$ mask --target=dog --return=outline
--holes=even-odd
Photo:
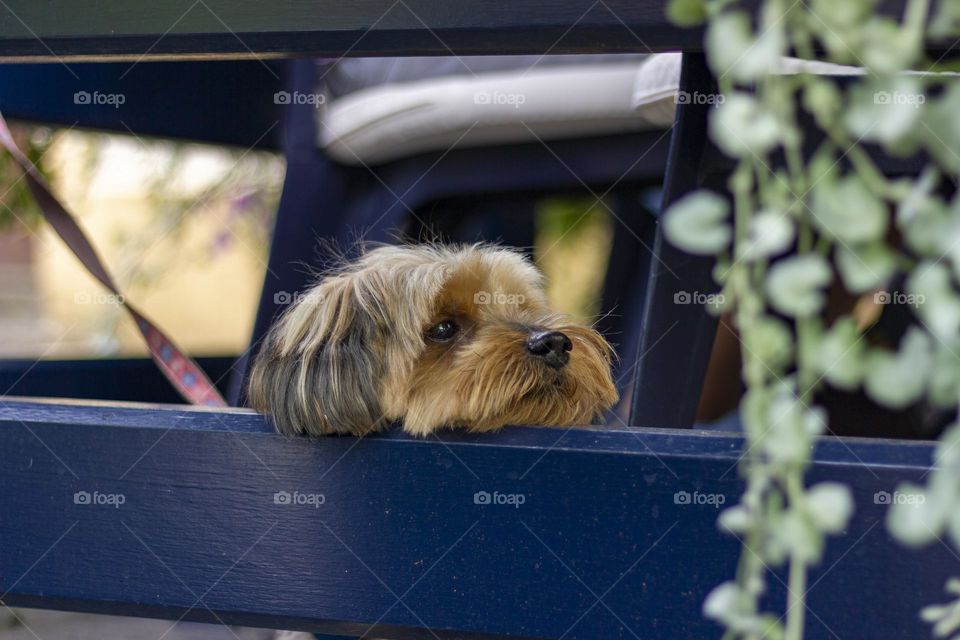
[[[546,299],[543,275],[519,252],[492,245],[431,245],[380,246],[364,253],[358,260],[330,272],[286,310],[266,335],[252,367],[247,395],[253,408],[268,415],[277,429],[286,435],[368,434],[400,420],[406,433],[423,437],[443,428],[461,428],[476,432],[494,431],[506,425],[572,426],[592,423],[619,400],[611,375],[613,350],[600,334],[551,312]]]

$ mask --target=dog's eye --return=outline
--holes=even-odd
[[[433,326],[426,332],[426,336],[433,341],[444,342],[451,340],[457,333],[459,328],[456,323],[450,320],[445,320]]]

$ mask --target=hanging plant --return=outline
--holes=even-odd
[[[960,35],[960,10],[955,2],[941,2],[933,12],[927,0],[908,0],[899,19],[878,14],[876,1],[862,0],[761,1],[748,10],[729,0],[672,0],[668,13],[679,26],[704,24],[707,60],[724,97],[709,116],[710,140],[736,163],[728,181],[729,198],[707,191],[695,191],[674,204],[664,217],[665,233],[674,244],[690,253],[716,256],[715,275],[741,343],[745,392],[739,408],[746,439],[740,471],[746,486],[739,503],[721,512],[719,527],[742,540],[742,551],[736,576],[715,588],[704,603],[704,613],[726,627],[725,639],[803,638],[808,569],[819,562],[831,535],[843,532],[855,508],[849,487],[833,482],[805,485],[815,438],[828,430],[828,415],[816,396],[824,388],[864,392],[877,404],[896,410],[921,402],[956,412],[960,397],[960,196],[943,197],[960,169],[960,81],[942,72],[948,65],[926,56],[925,43]],[[960,550],[960,425],[945,430],[927,486],[900,486],[899,493],[910,498],[896,502],[889,511],[888,528],[903,543],[920,547],[942,536]],[[890,296],[909,297],[916,319],[896,345],[878,346],[866,339],[866,328],[851,308],[838,315],[825,313],[832,286],[885,303]],[[883,174],[866,143],[898,158],[920,153],[929,159],[919,176],[893,179]],[[770,571],[786,567],[789,575],[785,616],[760,608]],[[938,637],[960,630],[959,599],[923,611]],[[821,73],[823,69],[784,60],[791,55],[807,60],[854,66],[843,83]],[[960,580],[951,580],[946,591],[960,597]],[[905,282],[904,291],[889,291],[892,282]],[[815,124],[801,125],[803,115]]]

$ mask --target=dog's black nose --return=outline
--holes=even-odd
[[[566,365],[569,360],[569,352],[573,347],[571,340],[564,334],[558,331],[537,332],[530,335],[527,340],[526,347],[531,354],[542,358],[547,365],[557,369]]]

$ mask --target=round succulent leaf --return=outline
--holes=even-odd
[[[742,332],[745,347],[752,358],[755,358],[771,371],[778,371],[789,364],[792,359],[794,344],[793,334],[787,324],[773,316],[764,316],[752,323],[749,328]]]
[[[844,120],[848,129],[855,139],[874,141],[884,144],[889,153],[900,156],[912,154],[918,145],[913,143],[926,98],[921,81],[915,76],[899,74],[891,78],[856,84],[850,93],[849,107]]]
[[[821,482],[807,490],[805,498],[807,512],[814,523],[822,532],[834,534],[842,532],[846,526],[854,510],[854,503],[849,487],[843,484],[835,482]]]
[[[924,126],[917,131],[923,140],[924,146],[937,161],[950,171],[955,173],[960,171],[960,154],[956,153],[960,146],[960,118],[957,118],[957,104],[960,104],[960,83],[956,82],[946,83],[946,90],[938,98],[929,100],[924,113]]]
[[[835,180],[823,180],[814,187],[811,207],[811,211],[815,225],[825,234],[847,244],[864,244],[881,240],[885,234],[888,222],[888,216],[885,204],[875,196],[859,176],[854,174]]]
[[[729,222],[729,206],[726,200],[715,193],[705,190],[700,190],[685,196],[670,206],[663,219],[664,233],[671,243],[689,253],[701,255],[711,255],[721,252],[729,246],[732,236],[732,232]]]
[[[749,82],[775,70],[786,48],[786,42],[783,25],[779,22],[769,27],[761,29],[760,34],[755,37],[749,15],[744,10],[728,10],[716,16],[708,25],[705,37],[705,46],[711,68],[718,77],[728,76],[735,81]]]
[[[790,509],[783,516],[780,522],[774,530],[773,535],[779,539],[783,547],[787,549],[789,554],[809,563],[819,562],[824,546],[823,536],[818,532],[814,524],[806,514],[796,509]]]
[[[834,81],[827,79],[814,79],[809,81],[805,88],[802,98],[804,108],[814,115],[818,125],[822,128],[834,125],[844,106],[844,99]]]
[[[817,373],[835,387],[844,390],[855,390],[862,381],[865,372],[863,356],[866,350],[866,344],[855,320],[848,315],[835,321],[828,331],[817,341],[815,353],[811,363]]]
[[[703,613],[705,617],[715,620],[723,621],[740,609],[740,602],[743,596],[742,592],[737,584],[732,581],[728,581],[721,584],[714,588],[709,594],[705,600],[703,606]]]
[[[897,21],[886,17],[873,15],[861,26],[863,39],[860,57],[871,72],[879,74],[891,74],[908,69],[918,59],[920,52],[919,44],[906,29],[903,29]]]
[[[873,242],[862,245],[839,245],[836,249],[836,264],[844,284],[849,291],[855,293],[862,293],[876,288],[889,280],[896,271],[897,260],[896,256],[887,246],[884,242]]]
[[[749,510],[741,504],[725,509],[718,518],[718,526],[722,531],[738,535],[746,533],[752,525],[754,520]]]
[[[823,289],[830,283],[832,275],[830,267],[826,260],[818,254],[806,254],[788,258],[775,263],[770,269],[765,282],[765,291],[772,307],[785,315],[801,318],[814,315],[823,307],[825,300]]]
[[[908,302],[913,304],[915,313],[924,321],[930,331],[942,341],[951,340],[960,333],[960,296],[952,283],[949,269],[941,262],[924,262],[919,265],[907,279]]]
[[[928,200],[923,210],[917,213],[909,223],[900,226],[904,230],[906,245],[918,254],[938,260],[950,251],[952,242],[960,241],[960,217],[941,203],[934,200]]]
[[[866,362],[865,390],[870,397],[879,404],[894,409],[903,409],[919,400],[925,390],[933,364],[932,346],[929,336],[915,327],[911,327],[901,341],[898,352],[894,354],[884,350],[874,349],[869,352]]]
[[[960,3],[945,1],[937,3],[928,27],[928,32],[931,38],[938,39],[954,38],[960,35]]]
[[[739,259],[749,262],[782,254],[792,245],[795,235],[795,226],[793,220],[785,211],[767,209],[757,212],[750,220],[746,240],[737,247]]]
[[[774,115],[749,94],[735,92],[726,96],[724,102],[718,106],[709,121],[710,137],[726,155],[738,158],[764,155],[780,143],[784,128]]]
[[[887,498],[892,501],[886,520],[888,531],[903,544],[914,547],[923,546],[933,541],[942,534],[951,508],[950,504],[943,504],[920,487],[909,483],[899,485],[893,494],[887,494]]]

